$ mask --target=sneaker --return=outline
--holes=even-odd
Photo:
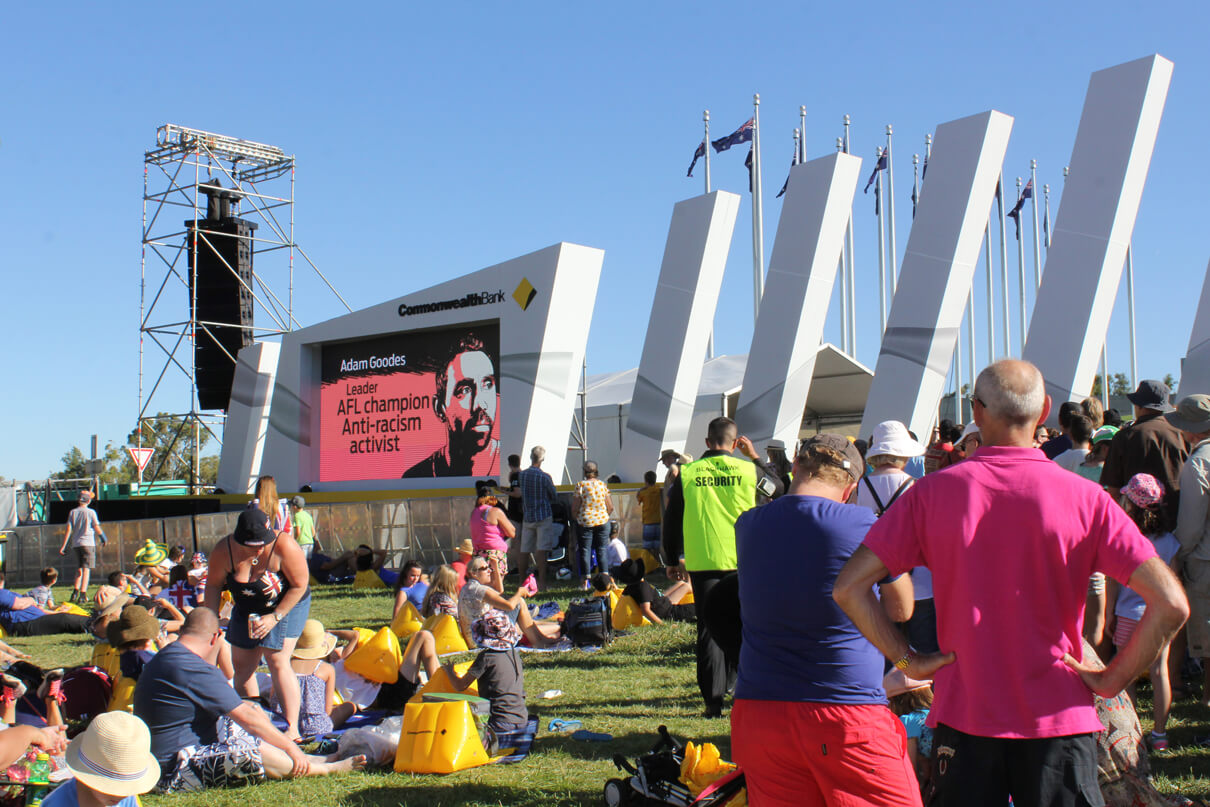
[[[1153,731],[1149,733],[1148,744],[1152,751],[1162,752],[1169,749],[1169,742],[1166,733],[1159,734]]]
[[[37,691],[37,697],[41,700],[52,698],[61,703],[65,701],[65,697],[62,692],[61,685],[64,672],[63,668],[57,668],[46,672],[42,682]]]
[[[0,682],[3,686],[2,692],[0,692],[0,699],[4,702],[15,701],[21,698],[26,692],[26,685],[18,678],[9,674],[0,674]]]

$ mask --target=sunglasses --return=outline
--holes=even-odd
[[[489,567],[487,566],[480,566],[471,570],[471,574],[476,574],[481,573],[485,571],[488,571]]]

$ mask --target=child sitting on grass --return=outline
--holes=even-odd
[[[1154,545],[1157,553],[1164,562],[1171,565],[1180,545],[1178,539],[1165,529],[1162,507],[1164,488],[1161,482],[1150,474],[1141,473],[1133,476],[1122,490],[1122,505],[1139,529]],[[1112,635],[1114,644],[1119,650],[1125,647],[1143,616],[1146,607],[1142,597],[1128,587],[1122,586],[1112,579],[1107,579],[1107,601],[1114,604],[1113,613],[1107,620],[1107,633]],[[1173,698],[1168,672],[1168,661],[1170,642],[1166,642],[1150,666],[1149,673],[1153,689],[1154,726],[1148,738],[1148,745],[1155,751],[1167,750],[1169,746],[1166,729]],[[1138,704],[1136,687],[1133,682],[1127,690],[1133,703]]]
[[[108,624],[106,632],[110,646],[119,651],[119,663],[122,676],[137,681],[146,663],[150,661],[156,652],[154,643],[160,632],[160,622],[144,607],[137,605],[127,605],[122,610],[117,619]]]
[[[56,605],[52,589],[58,578],[58,571],[52,567],[42,569],[40,576],[41,584],[30,590],[27,595],[34,599],[37,607],[49,612],[55,609]]]
[[[314,619],[307,619],[292,655],[291,666],[298,680],[300,696],[299,720],[298,725],[300,734],[305,737],[327,734],[337,725],[335,712],[335,672],[333,666],[322,659],[331,654],[336,644],[336,637],[325,631],[322,623]],[[281,707],[275,691],[269,704],[273,710],[280,713]],[[347,709],[342,709],[339,715],[341,724],[353,713]]]
[[[422,619],[441,614],[447,614],[457,619],[458,613],[457,597],[460,583],[457,571],[452,566],[443,564],[436,569],[432,576],[431,583],[424,598],[420,612]]]
[[[618,569],[617,579],[625,586],[621,595],[631,597],[638,605],[644,617],[653,624],[660,625],[665,621],[682,622],[696,622],[696,613],[694,604],[681,604],[681,600],[692,591],[690,583],[681,581],[669,588],[666,594],[662,594],[653,586],[644,580],[645,566],[641,559],[629,558],[622,563]]]
[[[931,779],[930,760],[933,741],[933,730],[925,725],[934,697],[930,682],[908,678],[901,670],[893,669],[884,678],[883,684],[889,701],[889,708],[903,723],[908,738],[908,756],[922,787]]]
[[[530,718],[525,702],[524,676],[520,653],[516,647],[522,635],[521,630],[504,614],[493,609],[473,623],[471,629],[476,645],[483,648],[464,675],[459,675],[450,664],[442,664],[443,668],[455,690],[462,691],[477,679],[479,695],[491,702],[485,747],[489,756],[495,755],[499,749],[498,735],[525,728]]]

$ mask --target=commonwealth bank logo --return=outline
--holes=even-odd
[[[513,293],[512,297],[523,311],[527,309],[536,296],[537,292],[535,287],[524,277]]]

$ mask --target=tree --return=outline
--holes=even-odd
[[[1097,373],[1094,378],[1089,395],[1092,397],[1098,398],[1102,397],[1102,393],[1104,388],[1103,379],[1101,375]]]
[[[1110,392],[1112,396],[1124,396],[1133,391],[1129,384],[1129,380],[1124,373],[1119,372],[1113,374],[1110,378],[1111,381]]]
[[[144,481],[176,479],[190,480],[193,474],[192,469],[193,446],[195,433],[195,421],[159,412],[154,418],[143,421],[141,432],[141,445],[155,449],[144,471]],[[217,457],[201,457],[198,483],[212,485],[217,475]],[[196,430],[199,435],[199,453],[203,451],[210,438],[209,430],[204,427]],[[140,428],[135,428],[128,437],[128,444],[133,445],[139,444]]]
[[[1171,373],[1167,373],[1163,379],[1163,383],[1175,394],[1178,383],[1177,381]]]

